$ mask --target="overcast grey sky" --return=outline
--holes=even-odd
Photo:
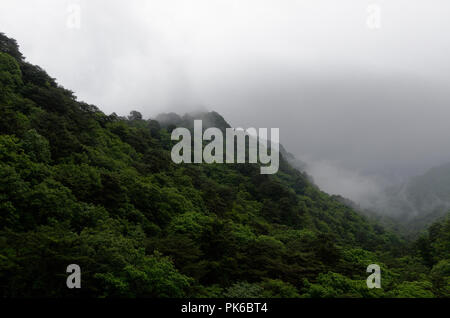
[[[129,0],[125,1],[97,0],[0,0],[0,31],[17,39],[27,60],[43,67],[64,86],[74,91],[80,100],[95,104],[107,113],[127,114],[131,109],[140,110],[147,118],[163,111],[185,112],[201,107],[219,112],[234,126],[279,127],[281,141],[289,151],[308,161],[318,183],[328,191],[351,196],[348,192],[370,189],[377,178],[394,178],[417,174],[434,165],[450,161],[449,139],[450,135],[450,2],[446,0],[396,0],[374,1],[352,0],[221,0]]]

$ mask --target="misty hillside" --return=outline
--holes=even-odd
[[[127,118],[105,114],[97,107],[77,100],[72,92],[62,87],[42,69],[27,62],[21,54],[15,41],[0,33],[0,206],[0,285],[2,296],[42,297],[46,296],[85,297],[449,297],[449,218],[435,224],[432,231],[413,244],[406,241],[314,186],[307,177],[281,157],[279,172],[274,175],[261,175],[257,164],[173,164],[169,154],[173,144],[169,131],[176,126],[191,127],[194,119],[199,118],[221,128],[230,126],[218,113],[210,112],[187,115],[163,114],[152,120],[144,119],[140,113],[133,110]],[[66,287],[66,268],[69,263],[81,266],[83,287],[74,291]],[[382,289],[368,289],[366,267],[373,263],[381,265],[383,275]]]
[[[408,233],[416,233],[422,230],[438,219],[446,215],[450,209],[450,163],[430,169],[422,175],[410,178],[411,179],[401,185],[389,187],[383,195],[379,196],[374,204],[374,208],[375,212],[381,215],[387,215],[400,224]]]
[[[180,116],[174,113],[163,113],[158,115],[155,119],[159,122],[161,127],[170,130],[176,127],[184,127],[192,130],[194,120],[202,120],[202,125],[204,129],[211,127],[219,128],[220,130],[225,131],[225,129],[231,127],[225,120],[221,115],[216,112],[193,112]]]

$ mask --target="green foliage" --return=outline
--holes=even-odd
[[[309,283],[306,279],[305,283],[306,291],[301,297],[326,298],[334,298],[338,297],[349,298],[372,297],[379,297],[383,295],[382,291],[379,289],[368,289],[365,280],[354,280],[337,273],[329,272],[325,274],[321,273],[317,278],[317,283]]]
[[[38,134],[36,130],[32,129],[25,134],[23,138],[23,148],[32,161],[38,162],[49,163],[51,159],[50,145],[47,139],[39,134]]]
[[[432,289],[432,283],[427,281],[416,281],[412,282],[403,282],[399,285],[393,290],[388,293],[388,297],[399,298],[433,298],[434,296]]]
[[[17,88],[19,85],[23,84],[21,76],[21,73],[19,65],[15,59],[11,56],[5,53],[0,52],[0,83],[2,90],[3,94],[6,92],[4,90]]]
[[[267,279],[259,284],[264,290],[262,293],[262,297],[273,298],[296,298],[300,297],[300,296],[296,288],[292,285],[284,282],[278,279]]]
[[[252,284],[245,282],[237,282],[230,287],[226,289],[224,293],[224,297],[229,298],[258,298],[262,297],[263,292],[263,288],[257,284]]]
[[[430,275],[431,280],[433,284],[433,289],[436,295],[440,297],[450,297],[450,260],[446,259],[437,263],[432,269]]]

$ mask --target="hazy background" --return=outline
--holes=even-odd
[[[421,173],[435,165],[450,161],[449,137],[450,133],[450,4],[448,0],[393,0],[379,1],[345,0],[272,1],[262,0],[196,0],[126,1],[0,0],[0,31],[17,40],[28,61],[41,66],[62,85],[74,91],[80,100],[95,104],[107,113],[127,114],[131,110],[139,110],[148,118],[164,111],[185,112],[201,108],[218,111],[234,126],[251,127],[279,127],[282,142],[289,151],[308,163],[308,170],[319,185],[328,192],[342,194],[358,201],[380,190],[381,186]]]

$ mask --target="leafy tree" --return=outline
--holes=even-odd
[[[263,288],[257,284],[253,284],[245,282],[237,282],[230,287],[226,289],[224,293],[224,297],[229,298],[258,298],[262,297],[263,292]]]

